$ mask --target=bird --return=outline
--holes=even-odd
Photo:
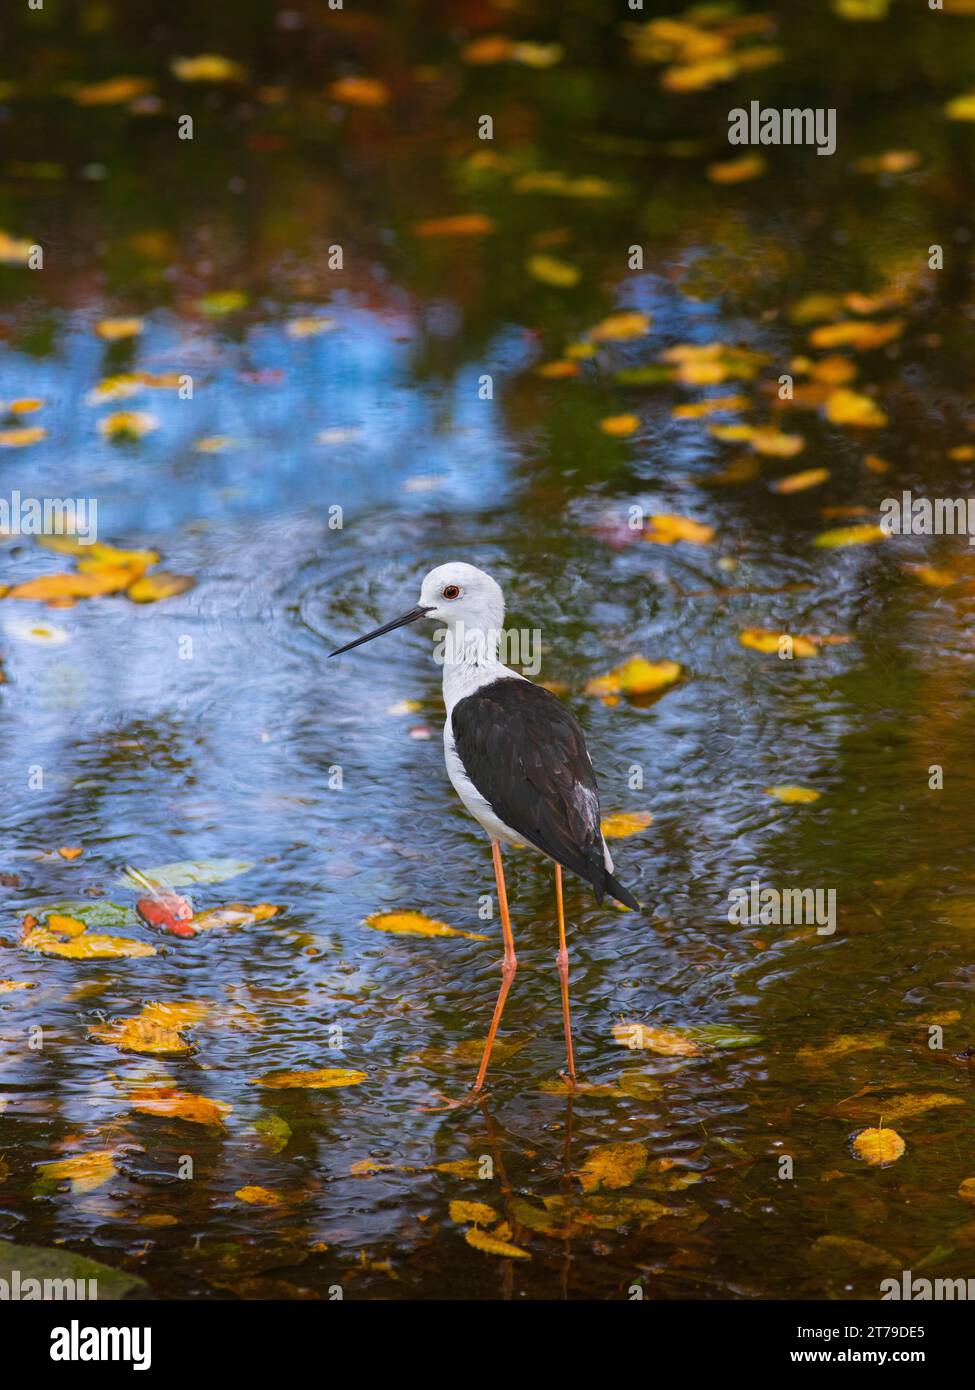
[[[505,613],[504,592],[489,574],[469,563],[451,562],[432,569],[423,579],[415,608],[329,653],[332,658],[420,619],[433,619],[443,632],[444,755],[448,777],[463,804],[490,839],[504,949],[501,985],[474,1085],[465,1100],[476,1100],[482,1093],[495,1039],[517,966],[500,846],[527,844],[554,862],[555,903],[559,945],[557,954],[567,1066],[563,1076],[570,1090],[576,1083],[569,999],[569,962],[565,928],[562,868],[570,870],[591,885],[599,905],[607,894],[631,910],[640,910],[640,902],[615,878],[613,861],[602,833],[598,784],[582,730],[574,715],[553,693],[498,660]]]

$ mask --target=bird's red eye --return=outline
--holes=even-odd
[[[446,599],[450,600],[455,599],[459,596],[460,591],[458,585],[450,584],[444,587],[442,591],[442,596]]]

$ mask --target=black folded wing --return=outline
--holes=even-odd
[[[550,692],[525,680],[506,678],[489,684],[458,702],[452,713],[452,729],[458,754],[469,777],[500,820],[516,832],[518,836],[592,884],[600,901],[607,887],[597,782],[581,729],[571,712]]]

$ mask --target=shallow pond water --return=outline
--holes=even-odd
[[[154,551],[193,588],[145,605],[116,592],[62,607],[1,598],[0,978],[33,986],[0,994],[0,1236],[79,1251],[143,1276],[156,1297],[507,1298],[684,1298],[877,1297],[879,1280],[907,1268],[967,1278],[975,1260],[975,1223],[958,1187],[973,1176],[972,634],[975,569],[966,537],[905,536],[829,549],[812,544],[829,527],[871,524],[888,495],[966,496],[972,485],[971,127],[942,109],[969,84],[974,17],[920,14],[862,24],[785,3],[726,22],[779,57],[696,91],[671,91],[610,6],[393,5],[369,15],[251,3],[226,16],[149,2],[9,19],[0,227],[46,250],[43,272],[0,265],[0,400],[44,403],[3,423],[47,433],[0,451],[0,496],[97,498],[99,540]],[[481,564],[506,588],[511,625],[540,632],[542,671],[585,726],[607,813],[651,813],[653,823],[613,843],[619,876],[647,908],[625,914],[566,881],[579,1092],[565,1095],[551,874],[525,850],[506,855],[519,964],[483,1106],[437,1114],[424,1108],[470,1084],[498,985],[499,929],[478,912],[493,883],[488,844],[453,795],[442,768],[440,682],[429,633],[414,627],[327,663],[329,649],[413,605],[425,570],[449,558]],[[197,911],[239,901],[280,905],[275,918],[180,940],[129,918],[123,934],[156,947],[154,957],[89,962],[34,954],[21,945],[22,919],[68,899],[136,904],[122,868],[223,858],[251,866],[228,880],[186,888]],[[727,159],[726,110],[751,100],[838,108],[838,153],[772,148],[764,178],[724,184],[705,169]],[[803,383],[820,323],[901,323],[886,344],[839,349],[887,423],[861,428],[779,400],[782,372]],[[836,928],[729,922],[729,893],[752,883],[836,891]],[[201,1003],[182,1055],[138,1055],[90,1032],[155,1004]],[[586,687],[633,655],[681,663],[682,678],[650,701],[604,701]],[[75,560],[15,534],[0,538],[3,586],[73,569]],[[713,380],[683,378],[667,350],[715,343],[757,354]],[[233,1108],[211,1125],[136,1109],[141,1091],[199,1094]],[[526,1259],[472,1249],[458,1201],[485,1203]],[[381,935],[366,916],[414,910],[487,940]],[[656,543],[630,527],[633,507],[714,528],[706,542]],[[326,1067],[364,1071],[361,1084],[324,1090],[259,1087],[269,1072]],[[777,458],[709,431],[742,422],[802,437],[801,455]],[[151,384],[118,399],[91,399],[101,381],[137,373],[193,376],[193,398]],[[788,661],[741,644],[749,628],[833,638]],[[858,1160],[852,1136],[880,1124],[897,1129],[907,1150],[887,1167]],[[182,83],[168,65],[187,53],[228,54],[243,76]],[[107,1152],[112,1171],[91,1184],[53,1180],[39,1164]],[[592,1159],[611,1144],[641,1156],[637,1174],[596,1185]],[[143,73],[149,86],[121,101],[78,98],[89,85]],[[625,1046],[628,1022],[685,1042],[677,1056]],[[465,47],[498,32],[535,46],[484,62]],[[106,436],[98,422],[130,409],[153,417],[139,437]],[[617,312],[645,316],[646,327],[612,336],[595,328]],[[829,477],[790,495],[769,483],[817,467]],[[696,419],[678,408],[732,394],[740,404]],[[819,792],[818,800],[787,805],[765,790],[787,784]],[[448,236],[422,226],[447,215],[485,219]],[[108,342],[97,325],[134,316],[142,331]],[[878,169],[860,162],[906,148],[918,158]],[[947,247],[944,271],[928,269],[930,243]],[[191,142],[173,135],[182,112],[195,117]],[[482,113],[494,114],[494,142],[476,139]],[[809,295],[835,296],[809,318]],[[360,75],[382,88],[333,86]]]

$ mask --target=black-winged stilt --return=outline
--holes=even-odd
[[[504,946],[501,986],[471,1098],[481,1091],[500,1019],[517,965],[501,856],[501,843],[527,843],[554,861],[559,950],[556,958],[560,978],[569,1085],[575,1078],[568,991],[568,967],[561,871],[563,865],[590,883],[600,904],[605,894],[638,911],[640,903],[613,877],[613,862],[601,831],[598,788],[592,763],[578,721],[554,695],[501,663],[498,656],[505,610],[503,592],[491,576],[467,563],[449,563],[433,569],[424,578],[417,607],[329,654],[333,657],[422,617],[432,619],[446,629],[443,651],[444,740],[447,775],[465,806],[487,833],[491,841]]]

